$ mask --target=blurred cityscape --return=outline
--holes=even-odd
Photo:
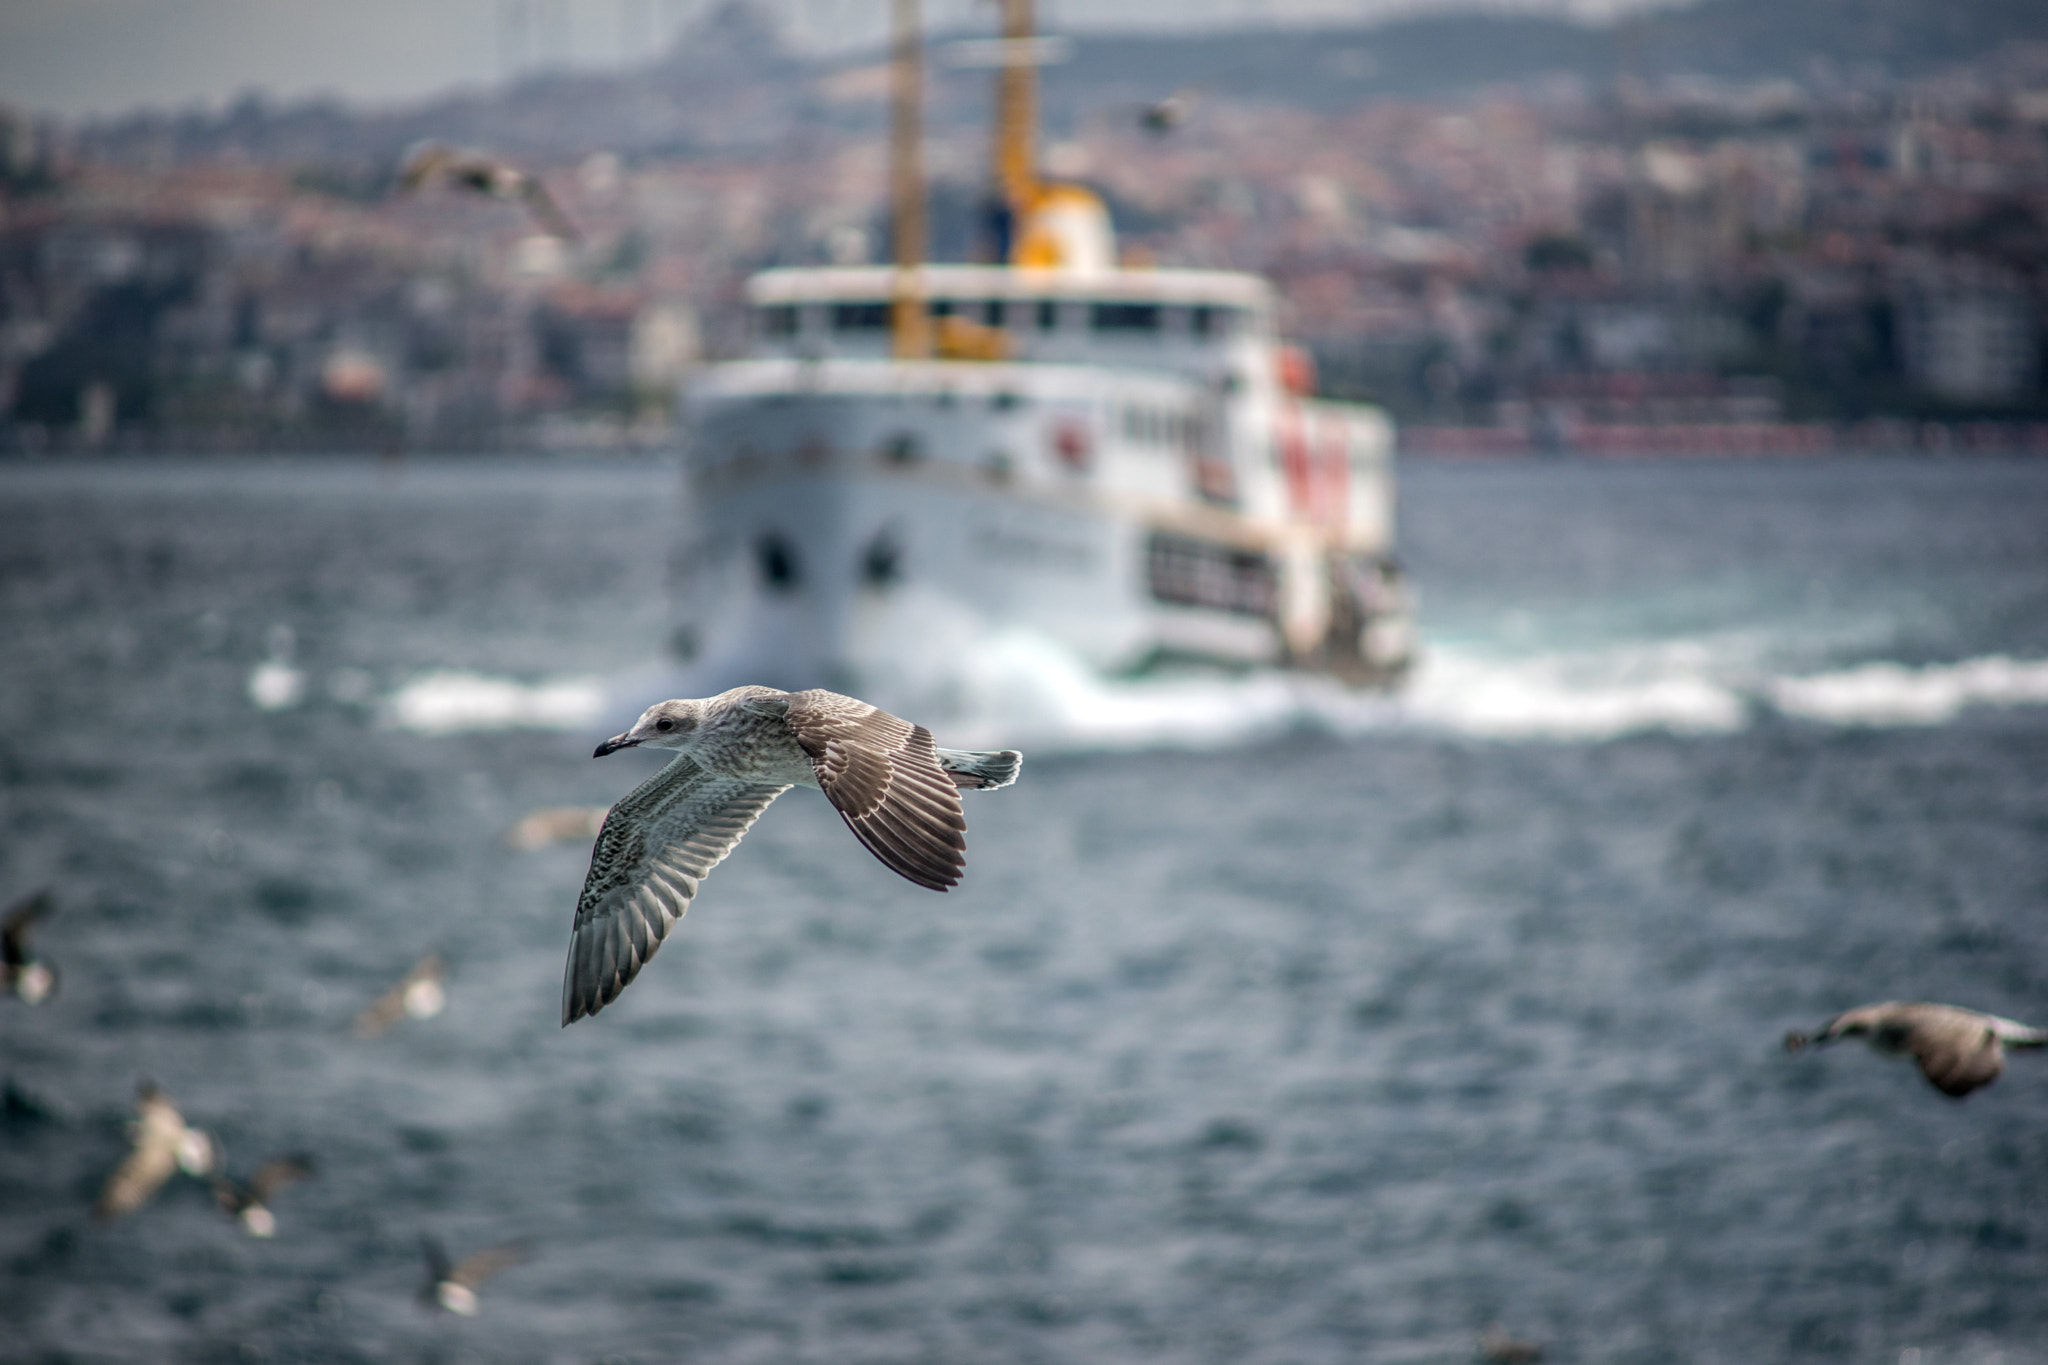
[[[1085,38],[1045,82],[1047,171],[1094,185],[1111,203],[1128,262],[1254,270],[1275,280],[1328,393],[1386,404],[1411,448],[1444,451],[2048,447],[2048,7],[1835,0],[1802,7],[1714,0],[1601,28],[1532,18],[1425,18],[1361,29]],[[694,367],[745,345],[739,282],[764,265],[877,259],[886,248],[886,70],[877,54],[803,58],[760,11],[732,3],[642,67],[608,73],[544,71],[402,111],[244,99],[218,110],[66,123],[0,109],[0,451],[620,448],[669,443],[675,394]],[[927,144],[935,257],[973,259],[986,168],[987,73],[951,66],[934,39]],[[536,172],[582,234],[575,244],[542,234],[518,204],[441,188],[398,194],[395,169],[422,137],[484,149]]]

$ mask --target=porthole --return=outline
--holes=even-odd
[[[782,592],[794,591],[800,582],[800,564],[795,548],[779,533],[771,531],[763,534],[756,543],[756,556],[763,583],[772,590]]]

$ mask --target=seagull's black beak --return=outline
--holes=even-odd
[[[642,740],[629,738],[627,734],[621,734],[605,741],[595,748],[593,758],[600,758],[622,749],[640,745]]]

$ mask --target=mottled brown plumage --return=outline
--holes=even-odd
[[[2048,1032],[2008,1019],[1952,1005],[1894,1001],[1863,1006],[1832,1017],[1812,1035],[1796,1031],[1786,1034],[1785,1043],[1788,1052],[1827,1045],[1846,1037],[1865,1036],[1874,1050],[1886,1054],[1911,1054],[1930,1083],[1945,1094],[1958,1099],[1998,1079],[2005,1067],[2004,1047],[2039,1048],[2048,1045]]]
[[[1001,787],[1014,780],[1022,757],[1013,751],[971,752],[938,749],[928,731],[856,699],[823,690],[789,693],[759,686],[736,688],[711,699],[666,701],[648,709],[632,729],[598,747],[597,757],[631,746],[672,750],[678,757],[612,808],[599,833],[575,914],[564,982],[563,1023],[599,1012],[623,991],[688,907],[703,879],[777,796],[794,784],[822,789],[859,841],[892,870],[923,887],[944,891],[957,883],[964,868],[965,828],[958,791]]]

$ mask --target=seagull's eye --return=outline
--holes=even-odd
[[[674,727],[674,721],[667,719],[662,719],[656,723],[655,727],[658,731],[665,732],[671,731]]]

